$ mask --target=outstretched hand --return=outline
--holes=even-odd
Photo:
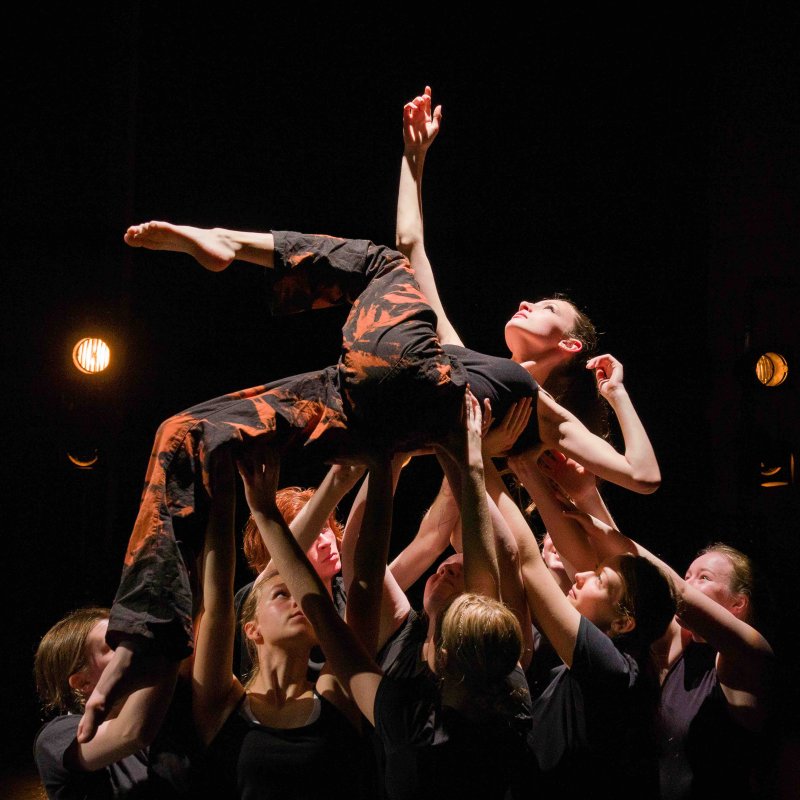
[[[607,400],[617,391],[623,388],[623,366],[616,358],[609,354],[605,354],[591,359],[586,363],[586,368],[594,371],[599,393]]]
[[[406,152],[425,153],[439,132],[442,116],[442,105],[437,106],[432,110],[431,86],[426,86],[423,94],[415,98],[404,106],[403,117],[403,135]]]

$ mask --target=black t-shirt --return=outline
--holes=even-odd
[[[385,752],[385,794],[391,800],[410,800],[460,798],[487,800],[504,797],[508,787],[519,779],[514,776],[524,762],[525,736],[530,727],[530,699],[521,669],[517,669],[508,679],[517,692],[516,713],[484,715],[479,719],[470,719],[454,709],[442,705],[436,679],[430,672],[399,679],[384,676],[379,686],[375,702],[375,733]]]
[[[411,609],[404,622],[380,650],[375,659],[384,674],[394,678],[406,678],[421,674],[429,674],[428,665],[422,659],[421,650],[427,635],[428,626],[427,619]]]
[[[76,713],[57,717],[44,725],[37,734],[34,744],[34,756],[38,771],[49,798],[60,800],[105,800],[109,798],[140,798],[157,796],[148,789],[148,760],[146,754],[142,751],[122,759],[100,770],[90,772],[69,767],[67,751],[75,740],[81,716]]]
[[[578,792],[596,790],[599,781],[612,776],[615,789],[622,796],[649,798],[657,796],[657,763],[652,731],[654,704],[649,702],[647,681],[641,676],[637,662],[629,655],[617,649],[612,639],[583,617],[580,622],[571,669],[563,665],[555,670],[553,679],[533,704],[533,722],[528,744],[533,757],[527,791],[517,796],[532,796],[533,791],[565,797]]]
[[[759,756],[758,749],[761,737],[737,724],[731,717],[716,672],[716,651],[708,645],[691,642],[670,669],[661,687],[661,701],[658,717],[661,793],[663,800],[687,800],[691,798],[712,796],[746,798],[753,796],[750,790],[750,773]]]
[[[450,356],[454,356],[466,370],[471,391],[479,401],[483,410],[483,400],[489,398],[495,423],[499,423],[513,403],[525,397],[537,398],[538,384],[523,367],[510,359],[483,354],[460,346],[447,344],[442,348]],[[535,402],[530,421],[510,452],[513,454],[520,453],[540,443]]]
[[[549,640],[532,624],[533,642],[533,657],[525,675],[529,688],[532,700],[535,701],[551,683],[556,676],[556,670],[563,666],[563,662],[556,652]]]

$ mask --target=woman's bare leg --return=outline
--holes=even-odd
[[[273,268],[274,239],[271,233],[257,233],[227,230],[221,228],[205,229],[188,226],[181,226],[162,221],[152,221],[144,224],[130,226],[124,236],[124,240],[129,246],[188,253],[209,271],[222,271],[234,260],[242,260]]]

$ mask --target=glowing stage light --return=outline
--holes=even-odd
[[[760,383],[768,387],[776,387],[782,385],[788,376],[788,365],[786,359],[783,355],[773,352],[767,352],[760,356],[755,367],[756,375]]]
[[[77,342],[73,349],[73,363],[78,370],[86,374],[93,374],[101,372],[109,366],[110,360],[110,347],[100,338],[84,338]]]

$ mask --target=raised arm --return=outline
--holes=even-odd
[[[391,466],[388,461],[371,464],[366,502],[361,527],[364,534],[358,537],[352,564],[352,576],[348,586],[347,621],[353,631],[360,639],[369,655],[375,657],[381,637],[381,609],[383,605],[384,586],[388,570],[387,565],[393,506],[393,483]]]
[[[552,485],[558,488],[561,494],[569,500],[581,511],[591,514],[610,525],[615,526],[614,520],[599,491],[596,476],[577,462],[554,450],[549,450],[544,452],[537,462],[537,466]]]
[[[391,563],[390,570],[400,588],[406,590],[417,581],[420,577],[446,549],[450,541],[451,535],[459,520],[459,510],[446,477],[442,481],[439,492],[421,522],[415,537]]]
[[[370,478],[368,474],[352,504],[346,525],[340,551],[342,558],[342,573],[348,597],[353,579],[358,567],[356,560],[370,489]],[[380,649],[403,623],[412,609],[407,597],[384,562],[383,567],[383,585],[378,628],[377,649]],[[405,460],[397,455],[392,461],[392,492],[395,488]],[[350,621],[352,610],[348,599],[348,618]],[[379,531],[378,535],[382,542],[384,533]],[[387,518],[385,523],[390,525],[391,519]],[[374,651],[370,650],[370,655],[374,655]],[[367,554],[362,553],[362,559]],[[388,528],[385,534],[389,535]]]
[[[431,89],[427,86],[424,93],[405,105],[403,117],[404,154],[402,160],[398,195],[396,245],[401,252],[408,257],[415,272],[419,285],[437,316],[437,333],[442,344],[464,345],[447,317],[441,302],[432,268],[425,249],[421,192],[424,164],[428,148],[438,133],[442,116],[440,105],[431,112]]]
[[[554,492],[548,480],[540,471],[534,459],[518,456],[509,458],[508,465],[529,493],[544,524],[553,541],[554,546],[574,571],[570,578],[574,580],[574,572],[582,572],[595,569],[600,560],[591,541],[580,524],[564,514],[564,506]]]
[[[475,581],[482,580],[488,585],[495,581],[499,592],[497,596],[509,607],[518,619],[523,637],[522,665],[527,668],[533,652],[533,638],[530,616],[519,570],[520,559],[516,539],[488,491],[484,481],[484,464],[492,462],[487,453],[487,433],[491,420],[491,408],[486,401],[486,416],[480,425],[478,419],[480,409],[474,397],[468,392],[471,414],[468,418],[466,449],[460,447],[461,455],[453,458],[446,453],[441,455],[440,460],[450,483],[454,486],[464,514],[462,525],[454,530],[451,540],[455,549],[464,554],[465,587],[467,591],[487,592]],[[530,405],[524,401],[513,405],[498,429],[501,441],[508,441],[508,447],[517,439],[513,429],[519,427],[515,421],[520,409],[523,429],[530,412]],[[485,436],[480,443],[482,452],[478,454],[478,429]],[[476,573],[472,568],[476,561],[481,570]],[[470,529],[466,539],[463,534],[468,524]],[[450,451],[455,455],[460,449],[451,447]],[[476,506],[479,491],[481,496]]]
[[[370,722],[374,724],[374,700],[382,674],[355,634],[339,616],[324,586],[286,524],[275,503],[279,466],[278,455],[269,448],[258,454],[249,454],[239,461],[239,470],[244,483],[247,500],[266,545],[279,572],[293,596],[313,626],[326,656],[326,662],[345,690]]]
[[[654,492],[660,484],[660,471],[651,443],[623,384],[623,372],[621,363],[608,354],[589,360],[587,367],[595,371],[599,391],[614,409],[622,432],[625,445],[624,453],[617,452],[608,442],[593,434],[572,414],[558,404],[545,391],[538,392],[537,409],[541,439],[546,448],[554,448],[577,461],[595,475],[637,492],[646,494]]]
[[[468,389],[465,393],[462,427],[451,432],[439,446],[440,460],[453,490],[459,494],[461,514],[465,588],[470,592],[475,592],[496,599],[501,599],[500,576],[494,538],[494,534],[484,482],[484,469],[481,445],[481,412],[479,403]]]
[[[304,552],[308,551],[327,524],[327,520],[335,511],[337,505],[342,499],[355,485],[364,473],[364,467],[358,466],[336,465],[331,467],[315,492],[293,520],[289,527]]]
[[[531,613],[537,625],[551,643],[561,659],[567,666],[571,666],[580,622],[580,614],[566,598],[544,562],[532,532],[518,507],[509,494],[495,467],[487,460],[485,468],[487,490],[514,534],[518,547],[522,580]]]
[[[231,671],[236,624],[234,605],[235,544],[234,527],[235,493],[234,468],[228,454],[219,457],[212,479],[213,492],[203,551],[203,593],[204,609],[198,632],[192,670],[192,708],[196,726],[202,740],[207,744],[214,737],[244,690]]]

